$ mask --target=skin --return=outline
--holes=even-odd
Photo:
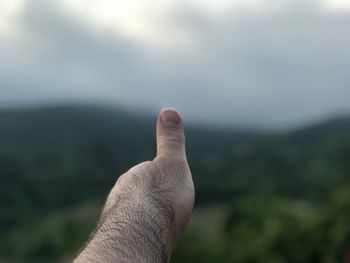
[[[74,261],[74,263],[109,262],[127,263],[134,262],[148,262],[157,263],[170,262],[171,253],[189,221],[194,206],[194,187],[190,170],[187,162],[185,150],[185,139],[182,120],[176,110],[167,108],[161,111],[157,120],[157,157],[152,161],[144,162],[135,166],[119,177],[115,185],[111,191],[104,206],[98,226],[85,247]]]

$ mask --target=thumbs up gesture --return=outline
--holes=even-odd
[[[155,159],[137,165],[119,177],[115,185],[111,191],[104,206],[98,226],[88,243],[74,262],[164,262],[170,262],[171,253],[189,221],[192,212],[194,201],[194,187],[191,174],[186,157],[183,123],[178,113],[173,109],[163,109],[158,116],[156,129],[157,137],[157,155]]]

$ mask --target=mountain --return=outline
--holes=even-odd
[[[23,199],[28,200],[44,208],[71,204],[86,199],[103,198],[118,176],[129,167],[142,161],[152,159],[155,155],[155,125],[156,117],[145,113],[129,112],[116,109],[87,105],[64,105],[49,107],[0,111],[0,175],[1,185],[11,193],[13,187],[23,195]],[[297,194],[300,184],[311,183],[301,176],[305,169],[310,170],[314,177],[321,176],[329,183],[338,183],[339,178],[333,175],[324,174],[327,164],[345,172],[349,168],[345,161],[350,151],[350,118],[344,117],[288,133],[271,135],[254,132],[202,126],[186,126],[188,158],[192,169],[200,200],[230,196],[246,192],[257,184],[259,190],[282,190],[292,194]],[[344,160],[340,165],[331,162],[334,158]],[[79,191],[74,190],[79,184]]]
[[[91,203],[101,204],[119,175],[137,163],[155,158],[155,128],[156,116],[140,112],[129,112],[124,110],[87,105],[62,105],[37,108],[4,110],[0,110],[0,209],[0,261],[2,256],[13,257],[17,248],[27,252],[19,253],[24,258],[37,258],[33,251],[42,255],[48,252],[46,234],[67,232],[66,236],[71,237],[72,225],[77,233],[78,239],[61,242],[71,249],[66,253],[73,253],[92,228],[94,223],[93,215],[87,218],[90,225],[82,225],[80,217],[86,213],[85,205]],[[274,196],[319,202],[327,199],[332,192],[340,186],[349,185],[350,165],[350,117],[342,117],[290,132],[278,134],[270,134],[254,131],[226,129],[207,126],[196,126],[186,125],[187,153],[196,188],[196,200],[198,206],[214,203],[230,203],[245,197]],[[50,247],[52,255],[62,255],[54,242]],[[54,259],[50,254],[43,262]],[[43,225],[48,232],[44,235],[42,231]],[[96,217],[96,204],[92,214]],[[41,247],[29,247],[33,243]],[[58,240],[56,236],[50,240]]]

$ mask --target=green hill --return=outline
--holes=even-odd
[[[101,203],[119,175],[133,165],[155,157],[155,116],[148,114],[94,106],[78,106],[67,105],[27,109],[0,110],[0,209],[0,258],[10,258],[17,253],[28,258],[37,259],[48,253],[47,259],[55,260],[55,256],[72,253],[90,230],[96,217],[96,209]],[[341,186],[349,184],[350,166],[350,118],[343,117],[310,127],[283,134],[267,134],[251,131],[186,125],[187,145],[187,152],[197,191],[197,205],[201,206],[217,202],[229,204],[241,198],[271,195],[318,203],[325,201],[333,191]],[[45,240],[46,234],[40,234],[38,222],[46,226],[49,232],[64,228],[70,233],[71,226],[80,225],[78,218],[90,218],[86,226],[82,225],[81,237],[71,244],[72,251],[59,247],[60,242],[49,245]],[[34,245],[40,239],[41,244],[47,244],[49,248],[28,246],[31,241]],[[32,236],[36,241],[27,240],[24,236]]]

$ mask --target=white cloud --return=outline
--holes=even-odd
[[[7,35],[12,35],[16,33],[17,27],[17,19],[19,18],[21,11],[23,7],[23,0],[1,0],[0,3],[0,36]]]
[[[154,45],[158,48],[191,46],[194,39],[190,31],[186,27],[182,27],[180,22],[169,28],[169,22],[174,18],[185,15],[197,16],[209,21],[213,21],[219,20],[228,15],[233,15],[237,16],[246,15],[256,15],[277,12],[299,8],[308,8],[318,6],[317,1],[313,0],[282,0],[278,1],[272,0],[211,0],[207,1],[199,0],[130,0],[126,1],[122,0],[63,0],[59,2],[66,11],[78,17],[92,26],[96,26],[103,30],[111,30],[123,35],[135,41],[141,41],[147,44]]]
[[[74,15],[93,26],[98,27],[103,30],[109,30],[125,36],[135,41],[142,41],[148,44],[157,45],[157,47],[168,46],[184,45],[189,44],[190,40],[188,35],[184,31],[180,30],[174,31],[170,33],[161,23],[161,18],[169,14],[174,7],[176,2],[172,0],[131,0],[127,1],[119,0],[115,1],[107,0],[65,0],[60,2],[63,8]]]
[[[350,1],[348,0],[324,0],[324,5],[325,9],[333,11],[344,12],[349,12],[350,10]]]
[[[285,127],[342,110],[350,110],[348,99],[350,95],[349,52],[350,38],[350,16],[334,13],[326,14],[315,8],[305,7],[305,12],[299,12],[297,8],[304,10],[299,4],[290,9],[267,12],[240,13],[237,9],[217,10],[212,15],[208,15],[210,7],[185,8],[180,2],[179,6],[162,8],[145,12],[150,14],[159,10],[155,20],[163,22],[155,25],[156,32],[166,32],[166,36],[158,33],[158,38],[170,41],[178,37],[177,32],[189,32],[193,46],[174,45],[169,49],[161,49],[153,45],[145,45],[146,40],[131,37],[117,30],[107,30],[107,26],[83,19],[85,7],[63,7],[55,6],[63,3],[44,0],[31,0],[31,4],[26,6],[18,22],[22,32],[14,38],[4,38],[0,43],[0,105],[76,100],[90,100],[113,104],[125,104],[131,106],[143,106],[157,110],[163,106],[174,106],[180,109],[186,119],[194,121],[211,121],[219,123]]]

